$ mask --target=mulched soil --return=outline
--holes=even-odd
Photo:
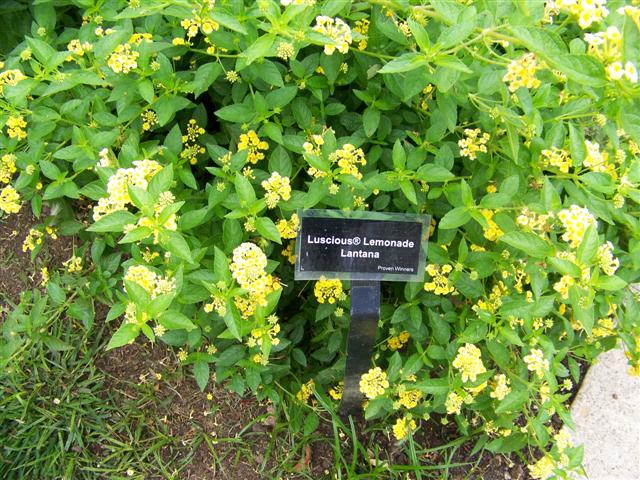
[[[69,237],[59,237],[55,241],[47,236],[45,240],[46,244],[35,263],[31,261],[30,252],[22,252],[22,245],[30,229],[38,224],[38,220],[33,216],[27,206],[23,206],[19,214],[5,215],[0,221],[0,310],[10,306],[10,302],[15,303],[19,302],[21,292],[38,286],[41,280],[39,268],[46,265],[50,271],[59,266],[71,256],[73,239]]]

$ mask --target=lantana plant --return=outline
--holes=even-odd
[[[109,348],[119,348],[139,338],[172,346],[203,389],[213,376],[235,391],[280,401],[275,382],[288,386],[297,402],[314,402],[320,396],[339,402],[349,312],[349,283],[325,277],[313,285],[292,280],[299,209],[318,208],[426,213],[434,216],[424,283],[383,284],[379,338],[371,369],[361,380],[366,419],[386,423],[398,441],[405,441],[429,417],[456,424],[461,433],[481,435],[481,445],[493,452],[523,451],[534,479],[579,466],[582,454],[556,420],[572,425],[567,403],[573,386],[580,381],[580,364],[617,345],[625,349],[631,374],[640,375],[640,308],[628,286],[640,278],[640,111],[638,78],[640,9],[636,2],[559,0],[542,2],[240,0],[180,1],[60,1],[34,3],[31,31],[0,63],[0,207],[5,217],[29,208],[40,221],[24,244],[35,255],[50,235],[75,235],[87,245],[68,265],[81,265],[91,295],[111,306],[106,321],[115,323]],[[50,291],[56,292],[54,279],[46,272]]]

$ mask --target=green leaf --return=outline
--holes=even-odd
[[[428,34],[424,28],[415,20],[411,17],[408,17],[407,23],[420,49],[424,52],[428,51],[430,48],[430,40]]]
[[[303,433],[306,437],[316,431],[319,426],[319,416],[315,412],[311,411],[305,419],[303,429]]]
[[[443,30],[438,39],[435,47],[443,50],[462,43],[475,29],[477,21],[476,9],[473,6],[465,9],[459,14],[458,23]]]
[[[381,116],[380,111],[373,107],[369,107],[364,111],[363,118],[363,126],[365,133],[367,137],[371,137],[375,133],[378,128],[380,121]]]
[[[224,317],[224,321],[229,331],[237,340],[241,340],[240,327],[242,320],[236,306],[232,302],[228,302],[226,312]]]
[[[53,304],[58,306],[63,304],[66,299],[66,295],[64,291],[56,282],[50,281],[47,285],[47,292]]]
[[[210,376],[210,371],[209,364],[205,361],[196,361],[193,365],[193,373],[197,383],[201,391],[204,391],[208,383]]]
[[[528,255],[535,258],[542,258],[551,255],[553,252],[553,247],[534,233],[517,231],[504,233],[498,240],[524,252]]]
[[[444,182],[454,178],[454,175],[447,169],[441,166],[433,164],[425,164],[418,168],[416,174],[416,178],[423,181],[428,182]]]
[[[130,183],[127,186],[128,192],[133,204],[140,210],[147,208],[152,208],[154,203],[153,197],[145,190],[141,188],[137,187]]]
[[[600,276],[596,282],[595,287],[598,289],[610,291],[616,291],[621,290],[627,287],[628,283],[619,277],[614,275],[610,276]]]
[[[267,103],[271,109],[282,108],[289,104],[297,95],[299,91],[297,87],[293,86],[286,86],[270,92],[265,99]]]
[[[119,210],[103,217],[92,225],[87,228],[87,231],[103,233],[110,232],[122,232],[125,225],[135,223],[136,221],[136,217],[128,211],[124,210]]]
[[[496,408],[495,411],[498,414],[502,413],[515,412],[519,412],[525,404],[529,398],[529,393],[527,389],[523,388],[514,390],[505,397]]]
[[[157,115],[159,126],[164,126],[174,117],[175,113],[184,109],[192,104],[189,100],[183,97],[170,94],[165,94],[156,100],[153,106],[153,108]]]
[[[569,123],[570,150],[571,158],[575,166],[582,165],[587,153],[586,149],[585,140],[582,131],[576,127],[573,123]]]
[[[265,238],[280,244],[282,243],[280,234],[276,226],[272,220],[268,217],[260,217],[256,219],[256,228],[258,232]]]
[[[436,395],[442,395],[446,394],[449,390],[449,381],[447,377],[442,378],[427,379],[420,381],[414,384],[415,388],[425,393]]]
[[[212,62],[201,65],[196,72],[193,84],[194,89],[193,92],[195,97],[198,97],[208,89],[223,71],[221,64],[217,62]]]
[[[48,178],[52,180],[56,180],[60,179],[64,176],[56,165],[49,161],[41,160],[39,163],[42,173]]]
[[[177,311],[173,310],[167,310],[161,314],[159,320],[160,324],[170,330],[184,329],[188,331],[195,330],[196,326],[188,317],[181,313]]]
[[[240,58],[245,58],[247,67],[257,59],[265,57],[270,51],[273,45],[276,38],[273,34],[267,34],[258,38],[254,43],[244,50],[240,56]]]
[[[170,189],[173,179],[173,164],[168,164],[162,168],[159,172],[154,175],[151,180],[148,187],[148,192],[155,197],[161,193]]]
[[[423,54],[415,52],[410,52],[404,54],[397,58],[389,62],[381,69],[377,72],[383,74],[387,74],[407,72],[421,67],[425,67],[428,65],[428,61]]]
[[[140,331],[140,326],[135,323],[124,323],[114,334],[107,345],[106,350],[109,350],[123,346],[130,343],[134,341]]]
[[[160,232],[159,241],[162,246],[178,257],[190,263],[194,263],[188,244],[182,235],[176,231],[164,230]]]
[[[580,264],[591,265],[596,258],[600,242],[599,239],[596,226],[590,225],[587,229],[578,247],[576,259]]]
[[[137,242],[146,238],[152,234],[153,230],[149,227],[137,227],[127,233],[123,238],[119,240],[118,244],[124,244],[128,243]]]
[[[140,95],[148,104],[152,104],[154,99],[154,91],[153,84],[149,79],[138,80],[137,87]]]
[[[400,183],[400,187],[402,191],[408,200],[415,205],[418,204],[416,192],[414,186],[410,180],[401,180]]]
[[[467,223],[471,218],[471,216],[467,208],[463,206],[461,207],[457,207],[449,211],[441,220],[438,225],[438,228],[445,230],[448,229],[454,229],[459,227]]]
[[[244,104],[234,104],[222,108],[216,111],[215,110],[215,115],[225,121],[236,123],[251,123],[252,120],[255,114],[254,109]]]
[[[244,202],[245,206],[252,203],[256,200],[256,195],[253,187],[248,179],[243,175],[237,172],[234,181],[235,188],[241,203]]]

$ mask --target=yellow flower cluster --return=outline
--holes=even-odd
[[[294,213],[288,221],[284,219],[280,220],[276,225],[276,229],[277,228],[280,235],[283,239],[291,239],[296,238],[299,225],[299,219],[298,215]]]
[[[545,480],[552,476],[556,465],[555,461],[547,454],[539,459],[536,463],[532,465],[528,465],[529,473],[533,479],[540,480]]]
[[[256,245],[246,241],[234,249],[233,254],[233,261],[230,267],[233,277],[242,288],[251,291],[256,291],[256,285],[263,282],[266,275],[265,269],[267,266],[267,258],[263,251]]]
[[[31,228],[28,233],[23,242],[22,247],[23,252],[31,251],[35,250],[37,246],[42,244],[44,235],[43,231],[33,228]]]
[[[408,390],[404,385],[400,385],[398,389],[398,404],[408,409],[415,408],[418,404],[423,395],[421,391],[417,390]]]
[[[16,156],[11,153],[3,155],[0,159],[0,183],[9,183],[13,174],[17,171],[16,165],[15,164],[16,160]]]
[[[527,207],[525,206],[516,219],[517,224],[527,230],[538,232],[548,232],[551,228],[550,222],[554,216],[552,212],[545,214],[538,214],[532,211]]]
[[[342,299],[344,295],[341,281],[338,279],[326,279],[325,277],[321,277],[316,283],[314,287],[314,294],[319,303],[325,303],[326,300],[330,304],[334,303],[338,300]]]
[[[63,266],[66,268],[69,273],[81,272],[83,268],[82,263],[82,258],[77,256],[73,255],[67,261],[63,262]]]
[[[404,439],[409,435],[417,428],[416,423],[412,418],[406,417],[398,418],[396,422],[392,428],[394,436],[398,442]]]
[[[286,61],[293,57],[295,54],[295,48],[293,44],[289,42],[279,42],[276,52],[276,56]]]
[[[396,336],[393,336],[388,339],[387,342],[388,347],[393,351],[401,349],[410,339],[410,335],[408,331],[403,331]]]
[[[369,28],[370,23],[368,19],[362,19],[356,21],[353,31],[357,33],[363,37],[358,43],[358,50],[365,50],[368,42],[368,37],[367,39]]]
[[[498,281],[497,283],[493,285],[491,292],[486,300],[480,298],[472,308],[472,310],[477,313],[481,310],[491,313],[495,313],[499,309],[502,304],[502,297],[508,293],[508,289],[502,281]]]
[[[427,86],[423,88],[419,102],[419,107],[422,111],[427,112],[429,108],[428,101],[432,99],[435,88],[432,84],[428,84]]]
[[[234,301],[236,305],[242,313],[243,318],[247,318],[254,313],[257,306],[265,304],[267,295],[281,287],[279,283],[272,275],[266,273],[267,262],[267,258],[263,251],[256,245],[247,241],[234,249],[233,254],[233,258],[230,268],[233,277],[240,286],[248,292],[250,298],[236,297]]]
[[[6,123],[7,133],[10,138],[15,138],[19,140],[22,140],[26,138],[26,129],[27,123],[21,115],[16,116],[10,116]]]
[[[445,402],[445,406],[447,410],[447,414],[461,414],[461,407],[463,403],[463,397],[462,397],[453,391],[449,393]]]
[[[572,443],[571,434],[569,430],[565,425],[553,437],[559,452],[562,452],[568,448],[572,447]]]
[[[569,243],[572,248],[576,248],[580,243],[588,227],[591,226],[597,227],[597,221],[589,211],[588,209],[576,205],[572,205],[567,209],[563,209],[558,213],[558,217],[562,223],[566,231],[562,236],[563,240]]]
[[[350,27],[341,19],[337,17],[335,19],[328,16],[316,16],[316,25],[312,28],[315,31],[332,39],[332,41],[324,45],[324,53],[328,55],[332,55],[336,49],[341,53],[346,54],[352,41],[352,36]]]
[[[481,356],[481,351],[475,345],[467,343],[464,346],[459,348],[457,355],[452,364],[454,368],[458,369],[461,373],[463,383],[464,382],[470,381],[474,382],[479,374],[486,372],[486,369],[483,364]]]
[[[6,213],[10,214],[12,213],[16,213],[20,210],[21,206],[20,200],[20,196],[13,186],[7,184],[0,192],[0,209]]]
[[[572,165],[572,161],[567,150],[563,149],[559,149],[555,147],[550,148],[552,149],[545,149],[541,151],[544,168],[550,166],[558,168],[562,173],[568,173],[569,169]]]
[[[376,367],[369,370],[367,373],[363,374],[360,380],[359,385],[360,392],[364,394],[369,399],[373,399],[384,394],[389,385],[386,373],[382,371],[380,367]]]
[[[280,0],[281,5],[285,6],[294,5],[301,6],[299,5],[307,6],[311,6],[315,5],[316,1],[317,0]]]
[[[118,169],[115,174],[110,177],[107,186],[108,197],[99,199],[98,205],[94,207],[93,218],[95,222],[104,216],[118,210],[123,210],[131,201],[128,191],[129,184],[146,190],[149,180],[158,172],[163,168],[160,164],[152,160],[145,159],[133,162],[134,168]]]
[[[602,271],[607,275],[614,275],[616,271],[620,265],[619,259],[613,256],[613,244],[609,241],[599,247],[597,256],[599,265]]]
[[[203,306],[204,312],[211,313],[214,309],[219,316],[224,317],[227,311],[225,298],[219,293],[213,293],[210,298],[211,301]],[[226,290],[226,285],[224,281],[221,281],[216,284],[217,289],[220,291]]]
[[[240,151],[247,149],[248,150],[247,161],[253,164],[257,164],[259,160],[266,158],[262,151],[268,150],[269,146],[268,142],[261,140],[254,130],[250,130],[245,134],[241,134],[237,146],[237,150]]]
[[[112,158],[111,156],[108,148],[104,148],[99,151],[99,160],[97,166],[99,167],[106,168],[110,168],[115,167],[115,163]]]
[[[195,16],[192,18],[185,18],[180,23],[182,27],[186,30],[186,36],[190,39],[196,36],[199,30],[206,36],[219,29],[219,23],[209,17],[201,17],[195,10],[191,13]]]
[[[315,155],[321,155],[321,147],[324,143],[324,137],[321,135],[315,134],[310,137],[311,141],[307,141],[303,143],[303,148],[306,154]],[[311,172],[310,175],[315,176]]]
[[[617,14],[629,16],[636,25],[636,26],[640,31],[640,7],[630,6],[632,5],[626,5],[617,9]]]
[[[295,264],[296,257],[295,252],[295,242],[290,242],[285,249],[282,250],[282,254],[291,264]]]
[[[358,169],[358,165],[366,165],[366,159],[363,151],[361,148],[357,148],[351,144],[344,144],[343,147],[330,154],[329,158],[332,162],[336,162],[340,168],[339,173],[353,176],[359,180],[363,177],[362,176]]]
[[[559,281],[555,283],[553,287],[555,291],[557,291],[563,299],[568,299],[569,294],[569,290],[572,285],[575,285],[575,280],[571,276],[567,275],[563,275]]]
[[[511,392],[511,388],[508,386],[510,382],[504,374],[499,374],[494,377],[492,384],[492,390],[489,396],[498,400],[502,400]]]
[[[524,361],[529,371],[535,372],[538,378],[542,378],[544,376],[544,372],[549,369],[549,361],[545,359],[542,350],[538,349],[532,349],[529,354],[524,357]]]
[[[271,315],[267,317],[267,324],[262,327],[255,328],[251,331],[251,335],[247,342],[247,344],[250,348],[255,347],[262,349],[265,341],[274,346],[278,345],[281,341],[276,337],[280,331],[280,326],[278,323],[278,317],[275,315]]]
[[[556,0],[555,5],[559,10],[568,12],[572,16],[577,18],[579,26],[583,29],[590,27],[593,23],[599,22],[608,16],[609,11],[606,7],[607,0]]]
[[[472,160],[476,160],[478,151],[486,153],[487,151],[486,143],[490,138],[490,134],[485,132],[484,133],[479,129],[465,129],[464,131],[466,138],[458,140],[458,144],[460,148],[460,154],[467,157]]]
[[[266,203],[269,209],[272,209],[276,207],[280,199],[286,201],[290,199],[291,193],[290,181],[288,177],[283,177],[276,171],[274,171],[269,178],[261,183],[266,192],[265,197]]]
[[[113,53],[109,57],[107,63],[113,72],[127,74],[133,69],[137,68],[137,60],[140,55],[138,51],[131,49],[131,44],[127,43],[124,43],[117,46]]]
[[[15,69],[11,69],[0,73],[0,94],[2,94],[4,85],[15,86],[21,81],[27,78],[20,70]]]
[[[594,327],[593,326],[592,333],[593,337],[603,337],[610,336],[614,334],[615,325],[613,320],[610,316],[606,318],[599,319]]]
[[[510,92],[515,92],[518,88],[523,87],[529,89],[537,88],[541,82],[535,77],[536,71],[540,68],[534,53],[527,53],[518,59],[511,61],[507,68],[507,72],[503,77],[503,81],[509,84],[508,88]]]
[[[175,280],[166,276],[159,275],[144,265],[132,265],[127,270],[123,279],[129,281],[136,283],[146,290],[152,298],[154,298],[160,295],[170,293],[176,288]]]
[[[616,26],[609,26],[605,32],[598,32],[594,34],[590,33],[585,34],[584,39],[588,46],[588,54],[593,56],[601,60],[607,64],[621,60],[622,54],[622,35]]]
[[[492,241],[497,241],[504,233],[496,223],[493,219],[494,213],[493,211],[485,209],[480,211],[480,212],[488,223],[488,227],[484,227],[484,236],[487,240]]]
[[[304,403],[308,402],[309,399],[313,393],[314,381],[310,380],[302,385],[299,391],[296,395],[296,399],[301,402]]]
[[[180,154],[180,158],[188,160],[190,164],[195,165],[197,162],[197,156],[206,152],[205,148],[199,145],[198,142],[199,137],[205,133],[205,129],[199,126],[198,125],[195,119],[190,119],[187,128],[187,134],[181,137],[183,145],[183,148]]]
[[[78,56],[81,57],[85,55],[85,53],[92,51],[93,47],[91,43],[86,42],[82,43],[79,39],[72,39],[67,45],[67,50],[73,55],[69,55],[66,59],[66,61],[70,61],[74,60],[74,55]]]
[[[438,295],[443,295],[452,294],[456,291],[452,284],[450,284],[447,276],[453,269],[451,265],[447,264],[440,266],[432,264],[428,264],[426,267],[426,272],[432,277],[430,282],[426,282],[424,285],[424,290],[428,292],[432,292]]]
[[[329,395],[335,400],[340,400],[342,397],[343,390],[343,386],[344,382],[340,381],[338,384],[328,390]]]
[[[589,140],[585,140],[585,144],[587,153],[583,162],[584,166],[596,172],[608,173],[613,179],[617,178],[617,173],[614,165],[609,162],[609,156],[608,152],[600,152],[600,145],[596,142],[590,142]]]
[[[159,123],[158,120],[157,115],[154,111],[149,109],[144,111],[141,116],[142,118],[142,131],[150,131],[153,127]]]

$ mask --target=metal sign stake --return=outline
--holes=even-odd
[[[375,342],[380,312],[380,281],[351,281],[351,317],[346,350],[346,364],[342,400],[339,413],[346,416],[362,412],[362,405],[364,398],[359,388],[360,377],[369,370]]]

